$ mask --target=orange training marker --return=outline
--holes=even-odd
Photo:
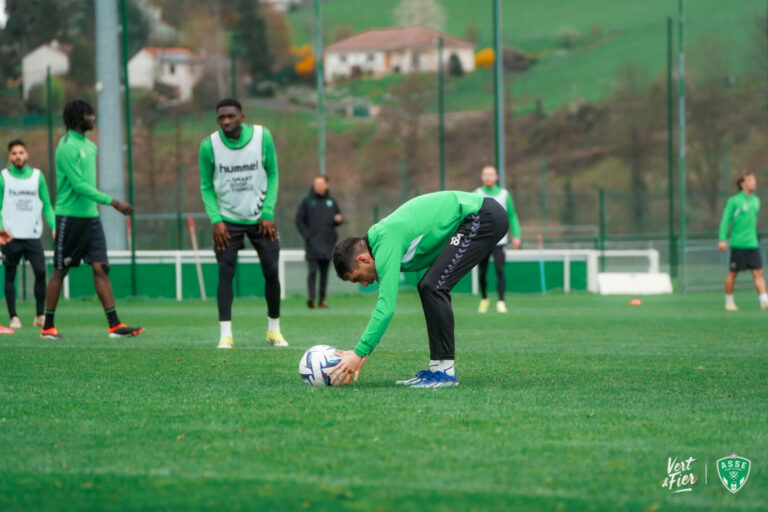
[[[641,306],[642,304],[642,300],[638,298],[634,298],[630,300],[630,305],[633,306]]]

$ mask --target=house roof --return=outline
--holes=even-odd
[[[69,44],[60,43],[55,39],[41,45],[30,52],[27,55],[42,48],[47,48],[58,51],[67,55],[71,54],[73,49],[73,45]]]
[[[327,46],[324,51],[328,53],[351,51],[392,50],[407,48],[430,48],[435,46],[435,40],[439,37],[443,38],[444,48],[469,48],[474,49],[475,43],[454,37],[431,28],[420,26],[412,27],[398,27],[378,29],[370,29]]]
[[[157,59],[162,61],[179,63],[184,62],[189,62],[198,60],[199,58],[192,50],[182,47],[145,47],[140,50],[148,53]]]

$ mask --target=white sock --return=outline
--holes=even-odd
[[[230,321],[220,321],[220,336],[223,337],[228,336],[232,336],[232,322]]]
[[[455,376],[454,360],[438,360],[438,370],[443,372],[450,376]]]
[[[429,363],[428,370],[434,372],[434,371],[438,371],[439,361],[437,360],[430,360]]]
[[[763,293],[759,295],[759,300],[761,305],[767,303],[768,301],[768,293]]]
[[[268,331],[280,331],[280,319],[278,318],[274,318],[268,317]]]
[[[735,305],[734,295],[732,294],[725,294],[725,304],[726,306]]]

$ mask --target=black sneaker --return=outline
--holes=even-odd
[[[117,325],[109,328],[109,338],[121,338],[125,337],[136,336],[144,332],[145,329],[142,327],[130,327],[122,323]]]
[[[41,339],[50,340],[60,340],[64,338],[55,327],[52,327],[47,329],[42,329],[40,337]]]

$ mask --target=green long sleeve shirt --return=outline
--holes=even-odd
[[[248,222],[226,218],[221,215],[214,185],[214,175],[216,167],[212,144],[208,136],[201,143],[199,154],[199,164],[201,180],[201,193],[206,212],[213,225],[224,220],[235,223],[244,224],[253,224]],[[274,220],[274,211],[277,198],[279,184],[277,158],[273,138],[270,131],[264,127],[262,146],[263,165],[267,175],[267,189],[259,220]],[[220,131],[221,139],[229,149],[242,149],[250,142],[254,131],[253,124],[243,124],[240,136],[237,140],[227,138],[224,133]]]
[[[51,229],[55,231],[55,216],[53,207],[51,202],[48,188],[44,177],[41,172],[39,183],[39,196],[43,206],[43,216]],[[32,168],[25,165],[23,169],[19,169],[13,165],[9,165],[8,170],[13,177],[21,179],[26,179],[31,177],[33,172]],[[2,211],[5,183],[4,178],[0,174],[0,211]],[[0,218],[0,229],[4,229],[4,223],[1,215]]]
[[[432,264],[466,217],[476,213],[481,209],[484,198],[474,193],[455,191],[444,191],[419,196],[403,204],[391,214],[370,228],[367,235],[378,277],[378,296],[376,305],[366,328],[354,350],[359,356],[364,357],[372,352],[387,329],[395,311],[401,271],[409,272],[426,269]]]
[[[521,238],[521,229],[520,224],[512,197],[510,193],[506,193],[506,198],[505,207],[509,220],[510,229],[514,238]],[[495,198],[501,192],[501,188],[497,185],[492,187],[481,186],[481,190],[484,195]]]
[[[99,216],[98,203],[109,205],[113,198],[97,189],[97,146],[84,135],[70,129],[60,140],[55,153],[57,184],[57,198],[55,211],[56,215],[63,216],[94,218]]]
[[[729,198],[724,209],[719,231],[719,241],[729,241],[728,229],[731,225],[730,242],[730,247],[740,249],[754,249],[759,247],[757,235],[757,220],[760,208],[760,199],[754,194],[747,195],[743,191]]]

